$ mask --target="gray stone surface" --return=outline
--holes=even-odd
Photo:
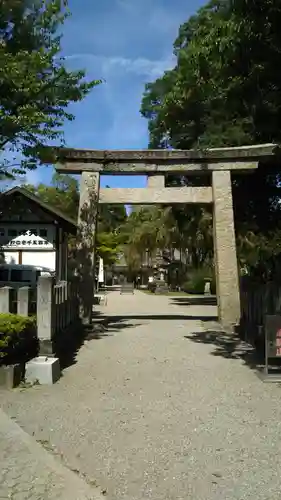
[[[37,382],[41,385],[48,384],[46,385],[51,385],[57,382],[61,375],[60,364],[59,359],[54,357],[39,356],[32,359],[26,363],[25,376],[25,381],[28,383],[33,383]]]
[[[17,294],[17,314],[24,316],[28,316],[29,310],[30,291],[31,291],[30,287],[26,286],[19,288]]]
[[[58,172],[82,174],[80,194],[79,215],[81,239],[93,251],[80,251],[81,269],[83,273],[81,298],[84,321],[89,323],[92,309],[91,299],[93,290],[91,277],[92,271],[87,261],[91,262],[91,254],[93,254],[93,269],[95,269],[94,245],[90,243],[95,234],[98,203],[111,204],[179,204],[195,203],[204,204],[213,203],[214,237],[217,292],[219,296],[219,319],[227,326],[236,325],[240,317],[240,301],[238,285],[238,274],[236,256],[236,246],[234,230],[233,205],[231,185],[231,171],[238,171],[242,173],[258,168],[260,158],[268,158],[281,153],[277,144],[262,144],[253,146],[184,150],[161,149],[155,150],[86,150],[67,148],[48,148],[51,157],[44,160],[50,163],[54,157],[59,161],[56,168]],[[100,184],[100,173],[109,174],[131,174],[146,173],[148,177],[148,187],[139,189],[112,188],[99,190]],[[172,173],[177,174],[208,173],[212,173],[212,187],[184,187],[164,188],[164,176],[157,177],[156,174]],[[94,206],[94,213],[83,222],[82,211],[87,212],[90,205]],[[90,201],[94,197],[94,202]]]
[[[172,187],[156,188],[149,187],[147,188],[104,188],[100,189],[99,204],[134,204],[139,205],[150,204],[184,204],[191,203],[208,204],[213,201],[212,191],[212,187]]]
[[[59,173],[81,174],[83,172],[97,172],[108,175],[134,175],[147,174],[154,172],[170,174],[187,175],[196,173],[206,175],[206,172],[221,171],[226,169],[226,165],[221,161],[215,160],[208,162],[196,162],[192,160],[186,161],[180,159],[171,163],[167,160],[159,164],[155,158],[155,163],[141,161],[141,162],[133,160],[125,162],[113,161],[96,163],[87,161],[83,161],[79,162],[70,160],[56,165],[56,171]],[[227,169],[237,171],[241,174],[248,173],[252,170],[258,168],[258,160],[254,161],[250,159],[246,161],[239,159],[227,162]]]
[[[216,285],[218,297],[218,308],[219,320],[226,326],[235,325],[239,323],[241,313],[238,268],[236,246],[232,192],[231,179],[231,175],[230,171],[217,172],[217,171],[212,173],[213,205],[213,224]]]
[[[62,161],[70,160],[78,162],[83,160],[97,162],[120,162],[129,161],[133,162],[152,161],[156,160],[161,161],[170,160],[170,161],[182,159],[183,160],[191,160],[195,161],[199,159],[209,160],[213,161],[239,159],[255,160],[261,157],[269,157],[275,154],[279,151],[279,146],[275,144],[261,144],[248,146],[201,149],[179,150],[181,149],[159,149],[153,150],[149,149],[137,150],[98,150],[66,148],[49,148],[51,155],[54,151],[58,159]],[[50,163],[50,158],[45,158],[46,163]]]
[[[93,300],[95,289],[95,278],[96,255],[95,249],[98,208],[98,204],[100,185],[100,174],[95,172],[91,173],[84,171],[81,176],[80,185],[79,211],[78,218],[78,250],[77,254],[78,272],[80,279],[80,284],[79,288],[80,292],[81,310],[82,321],[86,324],[91,322]]]
[[[141,292],[124,296],[114,292],[108,294],[108,304],[99,310],[110,317],[108,327],[101,335],[93,333],[78,354],[77,363],[65,370],[59,382],[51,387],[35,386],[31,389],[7,391],[0,394],[2,407],[22,425],[28,433],[54,447],[61,456],[64,464],[85,474],[88,480],[96,479],[99,486],[107,490],[107,499],[140,500],[148,498],[156,500],[279,500],[281,488],[280,468],[281,390],[278,384],[263,384],[241,358],[237,347],[232,357],[228,351],[232,336],[212,333],[217,327],[209,321],[209,333],[204,330],[200,318],[210,318],[217,312],[213,305],[188,305],[188,301],[170,297],[147,295]],[[211,304],[213,298],[205,298]]]
[[[93,172],[100,172],[118,174],[122,174],[127,173],[134,174],[154,172],[187,173],[197,172],[206,173],[206,171],[219,170],[237,170],[241,173],[258,168],[259,158],[269,158],[280,153],[280,147],[274,144],[263,144],[253,146],[220,148],[208,149],[186,150],[171,150],[167,149],[149,150],[113,150],[109,151],[105,150],[83,150],[67,148],[57,148],[54,154],[54,148],[49,148],[50,153],[50,157],[45,160],[48,164],[57,160],[56,171],[60,173],[70,172],[78,174],[84,171]]]
[[[165,187],[165,175],[161,174],[156,175],[154,174],[148,174],[147,179],[147,188],[156,188],[160,189]]]
[[[3,366],[0,366],[0,386],[7,389],[11,389],[19,385],[22,379],[23,369],[24,369],[21,365],[17,364],[13,365]]]
[[[37,309],[36,307],[37,320],[38,336],[41,341],[51,341],[54,333],[53,310],[55,306],[53,295],[55,281],[54,277],[50,276],[45,276],[43,275],[38,277],[37,292]]]
[[[99,490],[90,486],[73,472],[66,468],[31,437],[27,434],[0,409],[0,499],[23,500],[41,500],[45,499],[52,500],[101,500],[103,497]]]
[[[11,297],[12,287],[6,286],[0,288],[0,313],[9,313],[10,311],[11,301]]]

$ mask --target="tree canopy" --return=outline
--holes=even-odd
[[[51,185],[46,185],[41,183],[36,186],[26,185],[25,187],[51,206],[58,209],[66,215],[76,221],[78,216],[79,198],[79,187],[76,179],[69,175],[64,175],[54,174]],[[98,216],[97,249],[98,255],[104,259],[105,265],[111,265],[117,260],[120,249],[121,241],[120,234],[118,230],[120,226],[124,223],[127,217],[125,207],[117,205],[107,205],[100,208]],[[76,241],[74,237],[70,242],[73,249],[76,247]]]
[[[175,66],[155,81],[146,85],[140,113],[148,120],[150,147],[161,148],[169,146],[182,149],[231,146],[281,141],[281,74],[279,70],[281,51],[281,4],[275,0],[212,0],[180,26],[174,45]],[[63,141],[62,128],[64,121],[74,119],[67,106],[84,98],[100,81],[86,81],[84,71],[68,71],[60,54],[61,40],[60,29],[69,14],[66,3],[59,0],[0,0],[0,60],[0,152],[10,154],[20,152],[24,159],[19,166],[13,161],[3,161],[0,167],[0,176],[15,174],[37,166],[48,142]],[[199,207],[149,207],[133,213],[127,219],[125,207],[101,206],[99,212],[98,251],[109,264],[115,261],[122,245],[129,265],[136,270],[140,266],[143,252],[155,253],[157,249],[177,248],[183,253],[187,252],[194,267],[199,267],[212,259],[212,212]],[[260,162],[260,168],[252,174],[232,178],[237,243],[240,263],[247,262],[254,266],[281,251],[280,164],[276,161]],[[74,178],[55,175],[52,186],[29,187],[45,200],[76,219],[78,207],[78,187]],[[168,185],[210,183],[210,177],[172,177],[167,179]]]
[[[153,261],[160,250],[172,262],[174,250],[179,250],[182,262],[196,268],[211,262],[213,253],[212,236],[212,230],[210,224],[210,215],[206,211],[203,215],[202,209],[198,207],[197,214],[197,219],[194,215],[194,210],[191,214],[186,214],[185,208],[179,209],[175,212],[172,207],[151,206],[153,207],[142,207],[140,210],[132,212],[121,229],[121,240],[124,246],[124,252],[127,263],[129,267],[132,271],[139,271],[147,256]]]
[[[65,120],[73,120],[74,116],[67,109],[69,104],[83,99],[100,82],[99,80],[87,81],[85,71],[70,71],[66,68],[64,60],[61,56],[61,40],[60,29],[69,14],[66,0],[0,0],[0,153],[7,159],[0,161],[0,176],[6,176],[24,172],[28,169],[35,169],[44,151],[43,147],[50,141],[63,141],[62,126]],[[19,153],[23,160],[18,162]]]
[[[169,135],[171,145],[176,148],[215,147],[280,141],[281,95],[281,77],[277,67],[280,56],[280,38],[279,25],[281,18],[281,5],[273,0],[213,0],[200,10],[179,28],[179,33],[174,45],[174,51],[176,58],[176,66],[154,82],[147,84],[141,108],[142,114],[149,120],[150,146],[159,147],[164,138]]]
[[[281,4],[273,0],[212,0],[181,26],[174,44],[175,67],[153,82],[147,84],[142,100],[141,113],[148,121],[150,140],[149,146],[153,148],[165,147],[167,139],[171,147],[182,149],[233,146],[262,143],[281,142],[281,74],[278,69],[281,53],[280,23],[281,19]],[[250,262],[258,262],[261,257],[259,246],[271,255],[273,250],[271,243],[274,239],[280,253],[280,223],[281,219],[280,190],[280,163],[273,162],[260,162],[260,168],[251,175],[232,178],[237,239],[240,260],[244,261],[251,255]],[[185,215],[189,215],[198,229],[201,223],[201,217],[196,208],[185,208]],[[190,183],[191,178],[169,180],[173,182]],[[174,214],[177,219],[182,218],[182,211],[174,208]],[[200,214],[206,218],[206,211]],[[199,182],[196,177],[192,182]]]

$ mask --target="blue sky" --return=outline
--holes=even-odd
[[[205,2],[200,0],[69,0],[69,5],[72,15],[64,25],[62,44],[68,67],[74,69],[85,69],[89,79],[104,79],[105,83],[93,89],[92,93],[82,102],[70,107],[76,118],[74,122],[66,123],[64,128],[67,145],[71,147],[97,149],[131,149],[146,148],[148,143],[147,122],[139,113],[140,106],[145,83],[152,81],[163,74],[164,70],[173,67],[173,43],[177,35],[180,24],[187,20]],[[108,177],[102,180],[102,185],[106,183],[113,187],[140,187],[145,185],[145,177]],[[28,175],[28,180],[35,184],[39,182],[49,182],[52,174],[52,168],[44,167]]]

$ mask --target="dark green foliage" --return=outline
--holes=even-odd
[[[42,183],[35,186],[31,185],[25,185],[24,187],[39,197],[43,202],[48,204],[52,207],[59,210],[74,221],[77,221],[79,201],[79,196],[78,181],[70,175],[60,175],[55,173],[53,176],[51,185],[46,185]]]
[[[215,0],[210,2],[180,27],[174,46],[177,63],[173,70],[167,72],[153,83],[147,84],[141,111],[149,121],[151,144],[159,148],[164,137],[169,133],[171,143],[174,147],[181,148],[252,144],[264,142],[280,141],[281,99],[281,77],[278,68],[281,44],[280,37],[281,4],[273,0]]]
[[[10,364],[23,363],[36,356],[38,352],[38,343],[37,336],[36,317],[27,317],[11,314],[0,314],[0,365],[6,365]]]
[[[161,148],[167,140],[172,147],[182,149],[250,145],[264,143],[281,143],[281,74],[279,70],[281,49],[280,25],[281,21],[281,3],[275,0],[212,0],[179,28],[178,36],[174,44],[174,52],[177,59],[175,67],[154,82],[147,84],[143,98],[141,112],[148,120],[150,139],[150,147]],[[241,264],[249,264],[252,268],[259,265],[265,254],[270,258],[270,252],[280,253],[281,207],[279,201],[281,197],[281,158],[274,161],[260,162],[260,168],[252,174],[233,178],[233,192],[238,255]],[[189,207],[185,211],[174,209],[174,216],[179,222],[183,214],[190,219],[189,225],[193,225],[193,235],[200,226],[201,216],[196,207]],[[191,184],[199,179],[171,179],[171,183]],[[206,234],[212,231],[210,218],[205,226]],[[203,246],[208,247],[211,240],[209,236]],[[272,238],[277,246],[272,247]],[[202,210],[202,218],[207,213]]]
[[[148,282],[147,288],[151,293],[155,293],[157,285],[158,284],[154,281],[152,282]]]
[[[69,104],[81,101],[100,81],[96,80],[92,81],[86,80],[84,71],[68,71],[60,54],[61,48],[61,26],[69,14],[66,0],[1,0],[0,7],[0,153],[9,152],[9,159],[12,151],[15,155],[12,161],[6,160],[0,165],[0,176],[14,175],[36,167],[43,153],[45,145],[52,141],[63,142],[62,126],[65,120],[73,120],[75,116],[67,110]],[[23,161],[19,164],[18,157],[19,152],[23,157]]]
[[[189,277],[186,281],[183,286],[183,290],[187,293],[198,294],[203,294],[204,292],[206,281],[211,281],[211,293],[214,294],[216,293],[216,285],[214,271],[204,267],[202,268],[188,271],[187,276]]]
[[[126,211],[124,205],[102,205],[99,207],[98,220],[98,229],[96,246],[98,255],[103,258],[105,265],[110,265],[114,263],[118,257],[122,237],[119,232],[119,228],[127,219]],[[51,186],[40,183],[36,186],[26,185],[25,187],[39,197],[44,202],[59,210],[67,216],[73,219],[73,221],[77,221],[79,204],[79,188],[77,180],[69,175],[64,175],[54,174]],[[77,245],[76,236],[69,239],[70,250],[74,251]]]

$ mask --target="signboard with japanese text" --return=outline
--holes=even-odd
[[[267,358],[281,358],[281,315],[267,315],[265,319],[265,336],[266,348]]]
[[[7,249],[8,250],[14,249],[17,250],[54,250],[54,244],[43,238],[37,235],[32,234],[31,231],[27,231],[26,233],[15,237],[9,241],[5,246],[5,243],[2,247],[3,250]]]

